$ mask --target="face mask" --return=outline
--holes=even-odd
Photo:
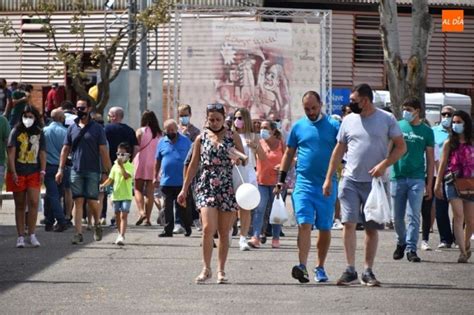
[[[22,121],[24,125],[26,128],[30,128],[34,123],[34,119],[32,118],[22,118]]]
[[[464,131],[464,123],[453,123],[452,125],[452,129],[455,133],[460,134],[462,134]]]
[[[270,132],[269,130],[265,129],[261,129],[260,132],[260,137],[265,140],[269,139],[271,137]]]
[[[169,139],[172,140],[176,138],[177,134],[178,133],[168,133],[166,134]]]
[[[190,117],[188,116],[181,116],[183,117],[179,117],[180,121],[181,124],[184,125],[188,125],[190,121]]]
[[[234,122],[235,127],[239,129],[243,128],[244,126],[244,121],[241,119],[236,119]]]
[[[444,117],[446,118],[442,118],[441,123],[441,125],[445,128],[449,128],[451,124],[452,118],[450,117]]]
[[[404,110],[402,115],[403,119],[410,123],[411,122],[412,122],[415,117],[414,117],[413,113],[412,113],[408,111]]]
[[[352,101],[349,105],[350,109],[351,109],[352,113],[359,114],[363,111],[362,110],[359,106],[359,103],[353,102]]]
[[[81,111],[77,111],[77,117],[81,120],[86,117],[88,113],[86,112]]]
[[[276,128],[280,130],[282,125],[281,122],[282,121],[276,121],[275,124],[276,124]]]
[[[117,160],[119,160],[123,162],[124,163],[128,161],[130,154],[128,153],[117,153]]]

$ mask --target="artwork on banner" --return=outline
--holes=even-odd
[[[242,107],[248,108],[253,119],[281,119],[283,128],[289,132],[292,121],[302,116],[301,96],[308,90],[320,91],[320,47],[319,24],[280,23],[247,21],[226,21],[218,20],[190,19],[183,21],[183,28],[181,78],[179,102],[191,104],[195,116],[205,115],[206,104],[217,102],[224,104],[227,112],[232,112],[236,109]]]

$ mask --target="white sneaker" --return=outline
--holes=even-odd
[[[17,239],[16,246],[18,248],[24,248],[25,246],[25,241],[23,236],[19,236]]]
[[[101,218],[100,221],[100,225],[104,225],[102,226],[107,225],[106,218]]]
[[[334,222],[333,227],[332,225],[332,230],[341,230],[343,229],[343,225],[339,219],[335,219]]]
[[[173,230],[173,234],[183,234],[185,233],[185,229],[179,224],[176,224]]]
[[[243,251],[249,251],[250,249],[249,245],[247,243],[247,239],[245,237],[241,237],[239,242],[240,250]]]
[[[116,241],[115,242],[116,245],[120,245],[121,246],[125,245],[124,240],[125,240],[123,236],[120,233],[117,237]]]
[[[425,251],[431,251],[432,249],[428,243],[427,241],[422,241],[421,244],[421,249]]]
[[[472,240],[474,241],[474,234],[472,234],[471,239]]]
[[[32,246],[36,248],[41,246],[40,242],[37,239],[35,235],[36,234],[31,234],[29,240],[29,241]]]
[[[199,219],[195,219],[193,222],[194,226],[196,227],[197,231],[202,231],[202,227]]]

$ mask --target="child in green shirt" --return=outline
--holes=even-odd
[[[100,185],[100,189],[113,184],[112,202],[116,217],[116,223],[119,233],[115,242],[115,244],[123,246],[125,241],[125,233],[127,225],[127,219],[130,209],[133,196],[132,193],[132,184],[134,173],[134,169],[132,163],[130,162],[131,150],[128,143],[119,143],[117,150],[117,158],[110,172],[108,179]]]

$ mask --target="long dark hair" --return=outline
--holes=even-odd
[[[162,136],[162,131],[159,125],[158,119],[157,118],[153,111],[147,110],[145,110],[142,115],[141,122],[141,127],[145,127],[148,126],[151,130],[154,138],[158,135]]]
[[[458,110],[454,112],[452,117],[458,116],[459,117],[463,120],[464,124],[464,129],[463,133],[466,144],[472,145],[472,121],[470,115],[464,111],[460,110]],[[454,151],[459,147],[460,143],[460,135],[454,132],[453,132],[452,128],[451,129],[449,138],[450,144],[450,152]],[[451,123],[451,128],[453,124],[454,123]]]
[[[26,105],[22,113],[22,115],[20,119],[15,126],[16,129],[20,132],[26,132],[29,134],[37,134],[41,133],[41,132],[43,125],[40,115],[37,109],[34,107],[30,105]],[[34,115],[35,119],[34,123],[33,124],[30,128],[26,128],[22,121],[23,115],[26,113],[30,113]]]

